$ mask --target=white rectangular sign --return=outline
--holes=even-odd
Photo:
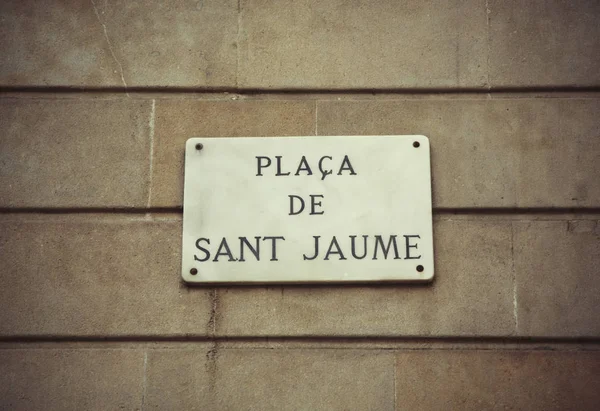
[[[278,283],[430,281],[434,273],[430,161],[429,141],[424,135],[405,136],[329,136],[249,138],[191,138],[186,143],[182,265],[182,278],[189,283]]]

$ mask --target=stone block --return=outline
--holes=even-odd
[[[489,78],[492,87],[576,87],[600,85],[600,55],[596,51],[600,49],[600,26],[597,21],[600,14],[600,3],[594,0],[578,0],[565,2],[560,0],[539,0],[524,2],[517,0],[489,0],[489,7]]]
[[[594,177],[600,174],[600,139],[595,137],[600,121],[596,114],[600,108],[600,100],[593,98],[561,98],[509,99],[428,99],[389,101],[332,101],[318,102],[318,116],[317,127],[319,135],[350,135],[421,134],[429,136],[432,154],[433,207],[446,208],[513,208],[517,207],[548,208],[598,207],[600,203],[600,179]]]
[[[315,103],[311,101],[269,101],[235,102],[184,100],[156,100],[156,121],[154,143],[151,205],[155,207],[181,207],[183,202],[183,184],[185,143],[190,137],[291,136],[315,134]]]
[[[396,376],[396,410],[507,410],[574,410],[588,411],[596,410],[600,401],[600,354],[596,352],[508,351],[466,351],[433,350],[429,351],[407,351],[398,353]]]
[[[600,109],[600,99],[549,99],[544,102],[533,100],[506,107],[512,115],[518,114],[518,120],[509,121],[511,131],[518,135],[516,148],[518,159],[514,173],[517,202],[517,207],[548,208],[598,208],[600,204],[600,141],[599,135],[600,118],[597,114]]]
[[[0,410],[49,410],[66,411],[122,409],[139,410],[142,405],[143,387],[144,355],[140,350],[130,349],[1,349],[0,354]]]
[[[513,290],[510,222],[492,221],[434,221],[435,280],[431,285],[322,285],[300,286],[235,287],[217,289],[217,310],[219,314],[216,329],[217,335],[232,336],[433,336],[509,336],[515,333],[515,322],[513,314]]]
[[[239,86],[243,88],[332,89],[363,88],[369,89],[412,88],[482,88],[486,85],[487,37],[485,0],[439,2],[405,1],[350,2],[340,0],[325,2],[310,0],[297,1],[245,0],[241,2],[239,66]]]
[[[518,330],[521,335],[548,337],[600,337],[600,322],[598,318],[598,309],[600,301],[600,223],[596,220],[572,220],[574,221],[514,222],[514,244],[516,281],[518,312]]]
[[[148,100],[117,99],[107,100],[5,98],[0,100],[0,207],[13,208],[53,208],[146,207],[148,196],[150,133],[152,102]]]
[[[162,87],[234,87],[236,83],[237,47],[237,0],[176,1],[118,2],[99,1],[81,2],[75,0],[43,2],[27,1],[3,1],[0,7],[2,22],[0,29],[0,42],[3,58],[0,62],[0,84],[12,86],[139,87],[155,86]]]
[[[394,410],[394,357],[390,352],[371,350],[313,350],[215,349],[208,352],[204,351],[157,350],[150,352],[148,360],[148,385],[145,409],[227,410],[232,409],[257,410]]]
[[[79,217],[43,216],[4,216],[0,222],[0,263],[4,284],[0,289],[0,336],[85,336],[100,337],[194,335],[205,335],[211,331],[209,324],[210,306],[209,292],[202,289],[191,290],[180,282],[181,220],[157,220],[140,217],[97,216],[87,214]]]
[[[211,357],[210,368],[208,358],[211,354],[207,354],[210,349],[204,350],[189,350],[171,349],[163,350],[157,349],[148,351],[147,372],[146,377],[147,383],[145,405],[145,410],[205,410],[210,408],[213,393],[215,389],[215,364]]]

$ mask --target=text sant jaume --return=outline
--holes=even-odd
[[[366,258],[374,260],[383,259],[420,259],[422,255],[417,255],[419,234],[391,234],[387,235],[375,234],[355,234],[342,239],[335,236],[324,240],[318,235],[313,236],[313,247],[298,255],[301,260],[313,260],[317,259],[330,260],[334,259],[343,260],[352,259],[361,260]],[[201,262],[243,262],[250,258],[259,261],[266,258],[270,261],[278,261],[277,250],[285,241],[285,236],[268,235],[270,236],[258,236],[214,239],[203,237],[198,238],[195,243],[198,253],[194,255],[194,260]],[[295,168],[285,172],[283,156],[255,156],[256,163],[256,177],[259,178],[269,174],[276,177],[311,176],[324,180],[329,176],[358,176],[348,155],[338,160],[331,156],[322,156],[311,163],[304,155],[300,158]],[[307,213],[312,216],[321,216],[326,214],[324,204],[326,200],[324,194],[315,193],[304,197],[288,193],[289,203],[288,216],[292,218],[303,213]]]

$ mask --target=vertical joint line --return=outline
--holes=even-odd
[[[148,354],[147,350],[145,351],[144,352],[143,373],[142,399],[141,397],[141,411],[144,411],[145,405],[145,401],[147,393],[147,366]]]
[[[397,373],[398,363],[398,359],[395,355],[394,358],[393,367],[393,371],[394,379],[393,377],[394,383],[394,410],[398,409],[397,400]]]
[[[149,124],[149,165],[148,188],[148,195],[147,206],[148,210],[151,206],[152,186],[152,179],[154,158],[154,145],[155,123],[156,100],[152,99],[151,109],[150,113]]]
[[[319,135],[318,134],[318,102],[319,101],[315,100],[315,136]]]
[[[456,88],[460,88],[461,84],[460,79],[460,47],[461,35],[459,30],[457,30],[455,36],[455,64]],[[462,11],[460,7],[456,7],[457,21],[460,21]]]
[[[235,84],[236,88],[239,88],[240,64],[240,39],[242,18],[241,15],[241,0],[237,0],[237,22],[236,45],[236,71]]]
[[[512,292],[513,296],[513,315],[515,327],[515,334],[519,334],[518,310],[517,287],[517,283],[515,266],[514,249],[514,222],[510,222],[511,232],[511,265],[513,288]]]
[[[487,45],[486,68],[486,74],[487,76],[486,81],[488,90],[491,90],[490,69],[490,53],[491,47],[490,40],[491,36],[490,25],[490,16],[491,12],[489,4],[489,0],[486,0],[486,37]],[[488,92],[488,97],[492,98],[491,96]]]

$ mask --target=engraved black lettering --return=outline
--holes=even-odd
[[[217,252],[213,260],[213,262],[218,262],[220,256],[227,256],[229,262],[237,261],[237,259],[233,257],[233,255],[230,249],[225,237],[224,236],[217,250]]]
[[[323,167],[323,162],[326,158],[330,160],[332,160],[332,157],[330,156],[323,156],[319,161],[318,165],[319,169],[320,173],[321,171],[322,176],[321,180],[324,180],[326,176],[332,174],[332,170],[325,170]]]
[[[364,252],[363,252],[362,256],[359,257],[356,253],[356,248],[355,241],[357,236],[356,235],[352,235],[350,236],[351,240],[351,250],[352,256],[356,259],[363,259],[366,257],[367,253],[367,241],[368,237],[367,235],[363,235],[363,248]]]
[[[302,157],[297,170],[295,174],[297,176],[299,175],[301,171],[307,172],[306,173],[306,175],[311,175],[313,174],[311,169],[307,161],[305,156],[302,156]]]
[[[257,162],[257,172],[256,176],[263,176],[262,171],[263,168],[266,168],[270,166],[272,161],[269,157],[261,156],[256,156]],[[263,164],[263,160],[267,160],[265,164]]]
[[[316,207],[317,206],[321,207],[322,205],[322,203],[320,201],[318,202],[315,200],[317,197],[324,198],[324,195],[311,195],[313,194],[310,195],[311,199],[311,210],[310,215],[320,215],[324,214],[324,211],[320,211],[320,212],[315,211]]]
[[[303,211],[305,207],[305,203],[303,199],[299,196],[295,195],[288,195],[288,196],[290,200],[290,210],[288,215],[295,215],[299,214]],[[299,210],[295,211],[295,207],[294,206],[296,202],[295,200],[299,200],[300,204],[300,206]]]
[[[246,237],[239,237],[240,243],[240,257],[238,261],[241,262],[247,261],[244,258],[244,249],[246,246],[255,257],[257,261],[260,261],[260,251],[259,244],[261,237],[259,236],[255,236],[255,246],[253,247],[249,242]]]
[[[416,256],[410,256],[410,250],[411,248],[418,249],[418,245],[417,243],[413,244],[410,244],[410,240],[411,238],[415,238],[420,239],[420,235],[404,235],[405,241],[406,251],[406,255],[405,259],[420,259],[422,255]]]
[[[341,175],[343,171],[350,171],[350,175],[357,175],[357,174],[354,170],[350,162],[348,155],[345,155],[339,171],[337,175]]]
[[[286,176],[290,175],[290,172],[284,173],[282,173],[281,168],[281,164],[282,156],[276,156],[277,162],[277,171],[276,176]]]
[[[270,261],[278,261],[277,256],[277,240],[280,240],[285,241],[285,238],[282,236],[265,236],[264,238],[263,236],[263,241],[266,240],[271,240],[271,256]]]
[[[313,236],[313,237],[315,241],[315,251],[313,256],[311,257],[307,257],[306,254],[303,254],[303,259],[306,260],[313,260],[318,256],[319,252],[319,240],[320,236]]]
[[[373,260],[377,260],[377,253],[380,246],[385,260],[387,258],[388,254],[393,244],[393,246],[395,255],[394,259],[401,259],[398,254],[398,250],[396,240],[397,235],[391,235],[386,248],[385,244],[384,246],[383,240],[381,235],[375,235],[375,245],[374,249]]]
[[[339,255],[339,260],[346,260],[346,259],[339,245],[335,236],[333,236],[330,245],[326,254],[324,260],[329,260],[329,256],[333,254],[335,254]],[[333,251],[334,245],[336,250],[337,251]]]
[[[196,247],[205,254],[205,257],[201,258],[197,257],[199,256],[194,255],[194,259],[195,261],[204,262],[209,260],[210,258],[210,251],[200,245],[201,242],[204,241],[208,244],[210,244],[210,240],[206,238],[199,238],[196,242]]]

